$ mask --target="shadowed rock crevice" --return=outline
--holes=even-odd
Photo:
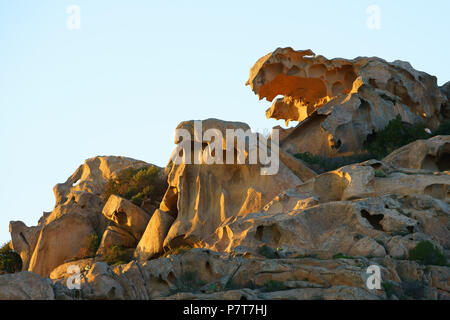
[[[364,210],[361,210],[361,216],[367,220],[370,224],[371,226],[377,230],[383,231],[383,227],[380,222],[383,220],[384,216],[383,214],[375,214],[371,215],[368,211]]]

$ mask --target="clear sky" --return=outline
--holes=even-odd
[[[10,220],[22,220],[28,225],[36,225],[43,211],[51,211],[54,204],[52,188],[56,183],[64,182],[85,159],[98,155],[123,155],[164,166],[173,148],[173,132],[178,123],[185,120],[215,118],[247,122],[254,129],[270,128],[280,122],[265,119],[265,111],[271,103],[259,100],[245,84],[250,68],[257,59],[279,47],[291,46],[295,49],[310,49],[329,58],[339,57],[378,56],[390,61],[398,59],[409,61],[415,68],[437,76],[440,85],[450,80],[449,38],[450,24],[450,0],[420,1],[353,1],[307,1],[155,0],[0,0],[0,242],[9,240],[8,225]],[[370,5],[377,5],[380,10],[380,29],[369,29],[366,23],[369,17],[366,11]],[[66,11],[72,4],[80,7],[80,29],[70,30],[66,23],[70,15]]]

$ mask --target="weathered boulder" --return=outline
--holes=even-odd
[[[81,251],[85,238],[94,233],[102,235],[107,226],[108,221],[102,212],[104,206],[103,193],[108,180],[116,177],[120,171],[129,168],[140,168],[149,165],[145,162],[123,157],[104,156],[87,159],[66,182],[55,186],[54,191],[56,203],[52,212],[44,213],[36,227],[28,227],[20,221],[10,223],[10,230],[13,250],[19,253],[23,261],[23,270],[29,270],[45,276],[59,265],[63,264],[65,260],[74,258]],[[146,229],[143,225],[142,230]]]
[[[84,164],[79,167],[71,177],[69,177],[65,183],[57,184],[54,188],[54,192],[56,200],[56,205],[64,203],[69,199],[72,192],[79,191],[84,191],[99,196],[101,196],[108,180],[112,178],[116,178],[120,171],[130,168],[139,168],[150,165],[147,162],[141,161],[125,157],[105,156],[99,156],[86,160]]]
[[[382,281],[391,284],[397,297],[419,299],[411,296],[407,286],[413,281],[423,285],[423,299],[445,299],[449,297],[447,281],[449,267],[426,267],[412,261],[396,260],[389,257],[379,258],[342,258],[327,260],[310,257],[303,257],[275,259],[261,259],[249,258],[239,255],[231,255],[198,248],[173,256],[142,262],[132,262],[112,268],[103,263],[96,263],[88,270],[82,271],[81,298],[86,299],[246,299],[351,299],[387,299],[392,292],[387,293],[383,287],[380,291],[367,289],[366,282],[368,277],[367,268],[372,265],[376,265],[380,268]],[[271,283],[279,284],[272,288]],[[66,291],[66,297],[71,295]]]
[[[246,145],[245,154],[245,164],[205,164],[189,164],[184,162],[177,164],[170,162],[167,169],[169,170],[168,181],[169,186],[160,206],[161,211],[167,212],[176,218],[167,233],[163,246],[168,248],[182,245],[199,243],[216,230],[218,226],[228,219],[238,216],[244,216],[249,213],[258,211],[278,193],[301,183],[299,178],[280,161],[278,173],[271,175],[261,175],[262,164],[249,164],[249,150]],[[213,128],[221,132],[224,138],[226,135],[225,129],[242,130],[246,131],[250,129],[246,124],[209,119],[202,122],[202,134],[207,130]],[[180,124],[177,129],[185,129],[192,133],[194,129],[194,121],[188,121]],[[236,143],[232,152],[236,160],[237,148]],[[228,151],[226,143],[223,143],[224,152]],[[207,148],[210,143],[204,143],[203,149]],[[157,246],[149,245],[147,247],[155,248]]]
[[[425,169],[433,171],[443,171],[450,170],[450,136],[437,136],[426,140],[418,140],[402,147],[394,151],[382,160],[385,162],[399,167],[417,169]]]
[[[95,262],[95,258],[86,258],[88,259],[84,259],[73,261],[68,262],[61,265],[52,270],[50,274],[49,273],[49,278],[52,280],[60,280],[62,279],[67,280],[67,278],[73,275],[75,270],[71,270],[70,267],[76,266],[79,268],[80,272],[90,270],[92,266]]]
[[[129,232],[122,228],[112,225],[113,226],[108,226],[103,235],[98,249],[97,254],[104,254],[107,249],[115,246],[119,246],[125,248],[135,248],[138,240]]]
[[[267,117],[289,121],[300,121],[299,125],[281,141],[281,148],[292,153],[308,152],[324,156],[336,156],[364,152],[363,145],[368,135],[383,128],[399,114],[406,123],[426,122],[430,129],[435,129],[444,118],[449,118],[448,114],[442,110],[448,103],[448,98],[438,86],[436,77],[413,69],[409,63],[397,60],[391,63],[379,58],[360,57],[350,60],[339,58],[329,60],[322,56],[314,54],[311,50],[295,51],[291,48],[279,48],[259,59],[251,69],[249,79],[247,83],[259,98],[273,101],[279,94],[284,97],[276,99],[272,106],[266,113]]]
[[[1,275],[0,278],[0,300],[51,300],[55,299],[52,283],[48,278],[43,278],[37,274],[29,272],[20,272],[20,273]]]
[[[150,219],[150,215],[145,211],[139,207],[135,205],[130,201],[115,195],[111,195],[105,205],[102,211],[103,215],[109,220],[114,222],[120,227],[126,230],[129,230],[136,240],[139,240],[142,236]]]
[[[152,258],[160,254],[163,250],[164,239],[168,232],[175,219],[170,213],[162,211],[157,209],[154,213],[148,224],[143,236],[140,240],[136,248],[135,253],[135,257],[140,260],[144,260]]]
[[[80,215],[70,214],[62,217],[42,227],[39,238],[30,261],[29,270],[43,276],[49,275],[52,270],[67,260],[75,258],[80,251],[84,243],[90,235],[96,233],[89,220]]]
[[[353,256],[382,257],[389,254],[397,258],[407,258],[408,252],[421,240],[430,240],[439,247],[447,249],[450,243],[450,211],[448,206],[449,198],[450,175],[445,172],[440,173],[421,170],[395,168],[378,161],[368,161],[363,163],[347,166],[334,171],[322,174],[294,188],[283,192],[266,205],[262,211],[249,214],[244,217],[235,217],[224,223],[205,241],[212,250],[230,252],[250,252],[255,254],[262,245],[282,250],[277,254],[287,254],[316,255],[329,258],[339,253]]]
[[[9,231],[11,235],[11,249],[18,253],[21,257],[22,261],[22,271],[28,270],[30,259],[37,242],[39,235],[40,231],[40,227],[28,227],[21,221],[11,221],[9,227]]]

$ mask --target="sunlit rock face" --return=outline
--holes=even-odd
[[[107,218],[101,213],[104,206],[103,193],[108,180],[116,177],[120,171],[130,168],[140,168],[150,165],[145,162],[124,157],[106,156],[99,156],[87,160],[63,183],[56,184],[53,190],[56,202],[54,209],[50,212],[44,212],[37,226],[29,227],[19,221],[11,221],[10,230],[13,250],[20,254],[23,262],[23,271],[30,271],[46,277],[54,268],[75,257],[80,251],[86,238],[94,233],[102,235],[107,226]]]
[[[259,59],[251,69],[247,83],[258,97],[273,102],[272,106],[266,111],[266,116],[277,120],[294,121],[300,122],[296,129],[290,132],[281,142],[281,148],[292,153],[305,152],[326,156],[348,155],[361,152],[368,135],[384,127],[399,114],[406,123],[426,122],[431,129],[436,128],[448,115],[446,108],[448,101],[444,88],[438,88],[436,77],[413,69],[408,62],[396,61],[389,63],[379,58],[358,57],[352,60],[337,58],[330,60],[322,56],[314,54],[311,50],[295,51],[291,48],[278,48],[273,52]]]

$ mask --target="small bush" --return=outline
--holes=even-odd
[[[439,128],[430,134],[425,131],[427,125],[423,123],[411,124],[402,121],[401,116],[397,115],[395,119],[391,120],[385,128],[369,135],[363,145],[366,150],[366,154],[332,158],[314,155],[308,152],[295,154],[295,157],[309,164],[312,169],[318,173],[332,171],[344,166],[373,159],[381,160],[393,151],[403,146],[420,139],[428,139],[437,135],[450,135],[450,121],[445,121],[440,124]]]
[[[387,177],[386,173],[383,170],[379,169],[380,170],[375,170],[375,177],[382,178],[383,178]]]
[[[312,169],[318,173],[321,173],[335,170],[344,166],[351,164],[363,162],[374,158],[374,156],[370,154],[365,154],[349,156],[332,158],[320,156],[313,155],[308,152],[295,154],[295,157],[305,162],[310,165]]]
[[[285,283],[278,281],[274,280],[270,280],[265,283],[262,289],[265,292],[273,292],[287,290],[289,289],[283,284]]]
[[[449,120],[442,122],[439,127],[434,133],[433,131],[433,135],[450,135],[450,120]]]
[[[421,281],[417,280],[412,280],[414,281],[403,281],[401,285],[403,292],[406,297],[410,297],[417,300],[422,299],[425,297],[425,286]]]
[[[200,288],[206,285],[206,282],[200,279],[198,272],[192,271],[187,271],[180,275],[176,282],[176,287],[170,290],[169,296],[180,292],[198,292]]]
[[[333,259],[354,259],[354,257],[345,255],[341,253],[339,253],[335,255],[334,254]]]
[[[115,265],[125,264],[131,261],[132,257],[132,253],[124,248],[120,246],[116,245],[113,246],[105,250],[104,254],[102,256],[102,260],[110,265],[116,266]]]
[[[185,245],[187,246],[176,247],[178,248],[171,249],[167,251],[163,254],[163,257],[167,257],[173,255],[181,254],[186,252],[194,248],[191,246]]]
[[[381,283],[384,290],[386,293],[388,299],[389,299],[396,293],[395,289],[395,285],[391,282],[387,282],[385,281]]]
[[[142,202],[148,199],[152,201],[153,203],[161,201],[162,198],[167,188],[167,183],[161,175],[161,169],[154,166],[150,166],[137,169],[130,168],[121,171],[116,179],[110,179],[107,184],[103,196],[105,203],[111,195],[117,195],[132,201],[136,205],[141,206]]]
[[[257,253],[263,256],[268,259],[278,259],[279,257],[278,253],[273,249],[266,245],[263,245],[257,249]]]
[[[424,265],[432,265],[445,266],[447,262],[445,256],[441,253],[439,249],[434,246],[430,241],[420,241],[414,249],[409,250],[409,260],[414,260],[419,262]]]
[[[429,134],[424,130],[428,127],[424,123],[410,124],[402,121],[401,115],[397,115],[395,119],[391,120],[385,128],[376,132],[371,135],[369,135],[366,141],[365,146],[369,153],[375,155],[376,158],[380,160],[393,151],[403,146],[420,139],[427,139],[433,136],[433,134]]]
[[[6,254],[10,252],[11,250],[10,246],[10,242],[6,242],[8,243],[3,244],[1,248],[0,249],[0,254]]]
[[[10,247],[10,243],[6,243],[1,247],[0,252],[0,271],[6,272],[9,273],[13,273],[21,271],[22,267],[22,261],[20,255],[13,251]]]
[[[79,259],[84,259],[88,258],[95,257],[101,241],[98,235],[96,234],[91,234],[85,240],[81,249],[76,258]]]

